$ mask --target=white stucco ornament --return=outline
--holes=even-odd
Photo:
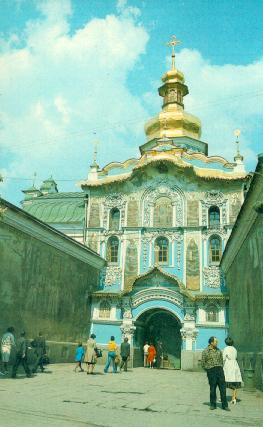
[[[220,286],[220,285],[223,279],[222,274],[219,267],[217,266],[211,266],[203,268],[203,271],[205,283],[208,287],[215,288],[221,287]]]
[[[105,284],[106,286],[110,286],[120,281],[121,277],[121,269],[117,266],[110,266],[106,268],[105,280]]]

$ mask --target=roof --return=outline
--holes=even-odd
[[[31,235],[40,240],[55,247],[60,250],[98,269],[104,268],[106,261],[101,256],[88,247],[70,237],[40,220],[24,210],[1,198],[0,199],[0,205],[1,221]]]
[[[36,217],[42,221],[49,223],[79,223],[84,221],[85,213],[85,193],[81,193],[61,193],[51,194],[33,199],[29,202],[23,204],[23,209],[30,214]]]
[[[234,170],[235,164],[230,162],[219,156],[213,156],[209,157],[202,153],[198,152],[190,153],[181,148],[174,148],[170,150],[162,152],[154,150],[147,152],[139,159],[129,159],[122,163],[117,163],[115,162],[108,165],[99,172],[98,173],[99,179],[95,180],[84,180],[79,183],[83,188],[88,187],[95,187],[114,183],[127,181],[149,165],[154,165],[160,162],[167,162],[179,169],[189,170],[198,177],[207,180],[225,180],[223,181],[243,180],[247,179],[247,173]],[[112,174],[114,169],[117,169],[116,174]]]

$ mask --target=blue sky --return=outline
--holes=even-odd
[[[235,149],[233,130],[241,128],[241,150],[245,157],[247,171],[253,170],[256,163],[256,154],[263,151],[262,137],[263,119],[263,36],[261,18],[263,10],[263,1],[172,0],[120,1],[106,0],[60,0],[56,1],[10,0],[0,0],[1,13],[0,20],[0,172],[5,180],[0,186],[0,196],[18,204],[22,197],[21,191],[32,184],[31,176],[37,171],[37,185],[52,174],[57,181],[60,190],[77,190],[76,181],[86,178],[91,161],[94,140],[99,140],[98,160],[101,167],[113,160],[121,161],[139,154],[138,146],[145,142],[143,127],[146,119],[159,111],[160,101],[157,91],[161,76],[169,66],[169,51],[165,44],[173,33],[183,42],[177,49],[176,66],[184,72],[190,93],[185,99],[185,109],[202,120],[202,140],[209,143],[209,154],[219,154],[232,161]]]

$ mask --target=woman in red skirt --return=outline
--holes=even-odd
[[[156,350],[153,344],[151,343],[148,350],[148,359],[149,367],[152,368],[153,368],[153,364],[155,363],[156,351]]]

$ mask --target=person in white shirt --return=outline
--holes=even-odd
[[[148,351],[150,346],[149,345],[147,341],[146,340],[144,347],[143,346],[144,358],[144,367],[148,367],[149,366],[148,363]]]
[[[237,389],[241,387],[242,379],[240,369],[237,360],[237,351],[234,345],[233,341],[229,336],[225,340],[226,346],[223,351],[223,358],[224,366],[223,364],[224,373],[225,377],[226,387],[232,389],[232,398],[231,403],[236,405],[237,397]]]
[[[15,346],[14,331],[15,331],[14,327],[9,327],[2,337],[1,342],[1,350],[2,360],[4,368],[4,374],[8,374],[8,364],[10,359],[11,349]]]

